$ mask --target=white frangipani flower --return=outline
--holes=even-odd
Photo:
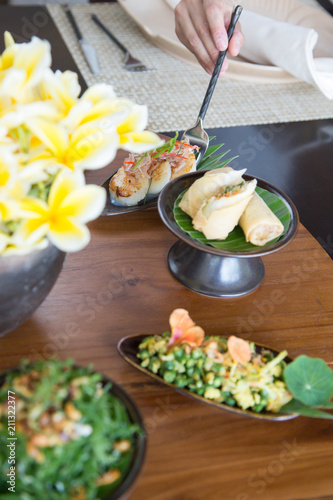
[[[92,86],[80,96],[80,87],[77,74],[70,71],[52,72],[50,44],[35,37],[28,43],[17,44],[7,31],[5,37],[5,49],[0,56],[0,255],[9,255],[29,252],[36,248],[43,248],[50,241],[61,250],[67,252],[80,250],[89,242],[90,236],[86,223],[102,214],[106,199],[106,189],[93,185],[85,185],[83,170],[100,168],[110,164],[120,147],[134,153],[146,152],[160,146],[163,142],[155,133],[144,130],[148,122],[147,106],[139,106],[127,99],[117,97],[112,86],[103,83]]]
[[[51,161],[56,161],[60,164],[64,165],[71,169],[96,169],[101,168],[111,162],[114,158],[119,145],[119,138],[116,132],[115,125],[113,128],[103,131],[93,124],[88,123],[77,128],[71,136],[68,131],[63,125],[37,118],[27,120],[27,125],[34,135],[42,142],[46,149],[42,154],[42,158],[47,158]]]
[[[104,189],[95,185],[85,185],[84,175],[81,171],[71,172],[64,170],[57,175],[51,187],[47,202],[34,198],[25,198],[20,205],[27,215],[27,219],[23,221],[14,236],[14,242],[20,245],[32,245],[47,235],[51,242],[60,249],[66,252],[79,250],[88,244],[91,235],[84,224],[99,216],[105,205],[106,193]]]
[[[99,83],[101,84],[96,84],[87,89],[83,94],[82,97],[83,100],[88,100],[95,104],[102,101],[115,99],[117,97],[112,86],[104,83]]]
[[[142,153],[161,146],[164,142],[158,135],[152,132],[143,129],[147,126],[148,118],[148,110],[146,106],[142,105],[133,105],[127,117],[117,128],[117,132],[120,138],[120,147],[127,151],[135,153]]]
[[[58,71],[54,73],[50,68],[47,68],[44,73],[38,88],[38,94],[42,96],[43,100],[50,100],[62,116],[63,119],[75,104],[77,103],[81,88],[78,82],[77,74],[70,71],[62,72]]]
[[[29,43],[16,44],[12,44],[7,47],[1,57],[0,64],[0,96],[6,95],[14,99],[19,102],[28,102],[30,97],[30,93],[35,86],[39,84],[43,77],[45,70],[51,66],[51,48],[48,41],[43,41],[34,36]]]
[[[11,106],[6,112],[2,113],[0,112],[0,126],[9,132],[14,129],[26,123],[30,118],[37,117],[44,118],[50,120],[58,121],[60,118],[59,112],[55,106],[54,103],[46,101],[39,101],[26,104],[16,104]]]

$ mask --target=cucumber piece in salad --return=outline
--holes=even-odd
[[[283,371],[286,365],[284,359],[287,353],[285,351],[276,356],[271,351],[264,349],[257,352],[254,343],[248,343],[251,352],[250,360],[245,363],[236,363],[228,350],[228,343],[226,339],[216,336],[205,336],[200,347],[190,345],[185,341],[177,345],[170,345],[171,334],[167,332],[161,335],[149,336],[141,342],[137,356],[141,361],[141,366],[161,376],[166,382],[171,383],[177,387],[191,391],[207,399],[259,413],[265,411],[278,412],[281,407],[293,398],[283,380]]]

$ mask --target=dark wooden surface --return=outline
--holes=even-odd
[[[275,500],[333,498],[333,425],[328,421],[313,420],[301,417],[287,422],[265,422],[235,415],[192,400],[150,379],[126,363],[117,352],[116,345],[123,336],[140,333],[153,334],[168,330],[168,317],[173,308],[183,307],[189,310],[193,318],[209,334],[237,334],[280,350],[286,348],[292,357],[303,353],[333,362],[333,292],[332,288],[333,268],[331,260],[312,236],[302,226],[294,241],[286,248],[264,258],[266,273],[263,285],[254,293],[238,299],[216,299],[200,296],[188,290],[173,279],[168,270],[166,261],[168,250],[175,241],[174,236],[163,226],[156,209],[113,217],[102,217],[90,224],[92,239],[88,247],[79,253],[68,255],[63,270],[52,292],[32,317],[17,330],[0,339],[0,369],[13,367],[24,357],[35,359],[57,355],[61,360],[71,356],[80,364],[93,363],[95,367],[122,385],[134,399],[143,415],[148,434],[148,452],[143,472],[130,496],[131,500]],[[119,165],[124,154],[120,153],[111,168],[89,173],[89,180],[100,183]]]

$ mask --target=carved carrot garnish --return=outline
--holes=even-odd
[[[235,336],[230,336],[227,341],[227,345],[229,353],[234,362],[238,362],[244,364],[250,361],[252,355],[251,350],[249,343],[242,339]]]
[[[185,342],[192,347],[200,346],[203,341],[204,337],[204,330],[200,327],[195,325],[193,321],[190,317],[188,311],[184,309],[175,309],[171,314],[169,320],[170,325],[171,329],[171,338],[168,344],[168,347],[181,344],[181,343]]]

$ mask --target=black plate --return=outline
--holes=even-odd
[[[162,190],[158,199],[158,210],[161,218],[167,228],[181,240],[187,244],[199,250],[220,256],[224,256],[244,258],[262,256],[274,252],[283,248],[290,243],[297,233],[299,222],[299,218],[297,210],[295,206],[288,196],[284,194],[281,190],[264,180],[244,173],[243,178],[247,181],[257,179],[257,186],[273,193],[282,199],[290,214],[290,223],[288,229],[284,235],[280,237],[278,241],[261,247],[254,247],[253,250],[241,251],[230,251],[223,249],[219,249],[198,241],[182,230],[174,219],[174,206],[175,202],[181,193],[189,188],[196,180],[204,175],[207,171],[196,171],[182,176],[170,181]]]
[[[127,411],[131,422],[138,425],[143,433],[135,435],[132,459],[128,470],[121,483],[111,492],[112,485],[100,488],[101,492],[99,497],[103,500],[117,500],[132,486],[139,473],[144,461],[146,449],[146,435],[143,420],[137,407],[133,401],[124,390],[124,389],[112,380],[102,374],[102,381],[103,386],[111,383],[112,385],[109,390],[110,393],[122,402]],[[0,387],[2,386],[7,375],[11,373],[20,372],[19,368],[16,367],[8,370],[0,374]]]
[[[194,393],[188,390],[177,387],[174,384],[166,382],[162,377],[141,366],[140,361],[137,357],[140,343],[147,337],[152,335],[136,335],[126,337],[120,340],[117,347],[120,354],[127,362],[137,369],[161,383],[184,395],[191,397],[201,402],[215,407],[219,409],[225,410],[244,416],[252,417],[263,420],[276,421],[282,421],[291,419],[297,417],[299,414],[281,414],[269,412],[256,413],[256,412],[249,410],[242,410],[241,408],[233,407],[223,403],[219,403],[205,398]],[[256,344],[257,353],[263,349],[267,349],[278,356],[279,352],[263,345]],[[285,358],[288,363],[293,360],[289,357]]]

